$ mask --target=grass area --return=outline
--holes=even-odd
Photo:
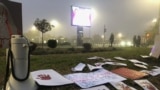
[[[150,69],[154,68],[151,66],[160,66],[159,60],[152,58],[148,59],[144,59],[139,56],[142,55],[147,55],[149,54],[151,49],[150,48],[140,47],[141,48],[133,47],[130,47],[126,48],[122,48],[114,50],[100,52],[82,53],[75,53],[61,54],[57,54],[39,55],[31,55],[31,64],[30,66],[32,71],[43,69],[53,69],[63,75],[66,74],[72,73],[71,68],[75,66],[79,63],[81,62],[87,64],[93,64],[96,62],[100,62],[103,60],[87,60],[87,58],[91,57],[96,56],[113,59],[113,57],[118,56],[128,59],[136,59],[145,62],[149,64],[148,68]],[[40,90],[78,90],[81,88],[75,85],[65,85],[67,86],[55,87],[40,87]],[[0,87],[2,87],[3,83],[4,76],[5,72],[5,56],[1,56],[0,59],[0,81]],[[153,77],[152,76],[146,77],[145,78],[152,82],[156,87],[160,90],[160,75]],[[142,70],[142,68],[139,68],[133,65],[131,62],[127,61],[122,61],[120,62],[126,63],[128,68],[138,70]],[[144,90],[141,88],[137,85],[131,80],[127,80],[124,82],[138,89],[139,90]],[[110,70],[121,67],[122,66],[118,66],[106,65],[103,67],[108,70]],[[105,84],[107,86],[112,90],[115,90],[109,83]],[[84,72],[88,72],[89,71],[86,67]]]

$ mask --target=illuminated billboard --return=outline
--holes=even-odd
[[[74,26],[79,26],[90,27],[91,25],[92,10],[90,8],[86,8],[74,6],[71,6],[71,25]]]

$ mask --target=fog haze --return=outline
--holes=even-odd
[[[84,30],[84,37],[92,36],[96,34],[102,35],[103,34],[104,26],[105,25],[107,29],[106,36],[110,36],[111,33],[117,34],[118,33],[122,33],[123,36],[127,38],[132,38],[134,34],[135,35],[142,35],[147,28],[152,24],[153,24],[152,21],[153,19],[158,17],[158,3],[153,0],[25,0],[21,1],[17,0],[13,0],[13,1],[17,1],[22,3],[23,17],[23,32],[26,32],[31,29],[36,18],[43,19],[47,19],[48,21],[55,20],[59,23],[59,26],[55,27],[53,30],[54,34],[58,35],[56,36],[60,36],[69,37],[76,36],[76,28],[75,26],[71,26],[71,7],[72,5],[94,9],[96,13],[95,15],[95,19],[93,20],[92,25],[90,28],[85,27]]]

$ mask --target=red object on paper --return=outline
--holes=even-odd
[[[112,71],[112,72],[120,75],[126,78],[132,79],[132,80],[141,78],[148,75],[148,74],[141,72],[131,69],[126,68],[122,67],[124,68],[120,68],[113,70]]]
[[[49,74],[42,74],[38,75],[38,78],[36,79],[46,80],[50,80],[51,78]]]

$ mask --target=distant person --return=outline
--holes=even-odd
[[[114,40],[114,34],[112,32],[109,39],[110,43],[111,48],[112,47]]]
[[[133,37],[133,46],[136,47],[137,46],[136,42],[137,44],[136,40],[137,42],[137,38],[135,34]]]
[[[141,43],[141,38],[138,34],[137,41],[137,47],[140,47]]]

